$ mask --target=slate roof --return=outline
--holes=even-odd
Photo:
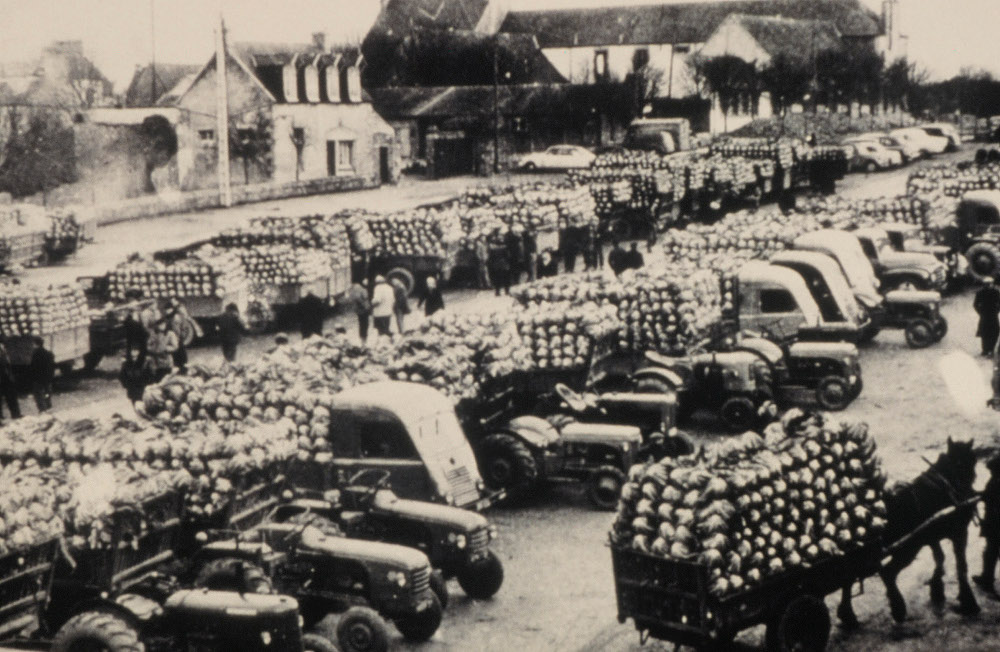
[[[462,30],[474,30],[488,6],[490,0],[389,0],[377,18],[372,29],[402,34],[415,28],[432,28]]]
[[[162,97],[172,90],[184,79],[190,75],[196,74],[202,67],[198,65],[159,63],[155,65],[156,96],[152,98],[153,88],[153,66],[145,66],[137,69],[125,93],[124,103],[126,107],[146,107],[156,105]]]
[[[782,55],[795,59],[811,56],[812,51],[837,50],[843,47],[841,36],[835,25],[831,21],[815,20],[799,20],[784,18],[741,15],[734,15],[729,18],[738,22],[771,57]]]
[[[729,15],[737,14],[831,21],[844,37],[875,37],[883,31],[879,17],[856,0],[729,0],[715,2],[625,6],[581,9],[522,11],[508,13],[499,30],[506,32],[534,33],[542,48],[629,44],[703,43]]]

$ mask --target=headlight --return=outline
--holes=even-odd
[[[463,534],[458,534],[453,532],[448,535],[448,541],[460,549],[464,549],[467,544],[467,537]]]
[[[856,384],[857,378],[855,375],[851,375],[848,379],[849,381],[849,385],[853,385]]]
[[[261,631],[260,636],[261,640],[264,646],[270,646],[272,639],[270,632],[266,631]]]
[[[406,575],[404,572],[392,570],[387,573],[386,578],[390,583],[394,583],[401,587],[405,587],[407,580]]]
[[[490,540],[495,540],[498,536],[498,531],[496,525],[488,525],[488,535]]]
[[[450,493],[446,493],[444,497],[447,504],[450,505],[454,505],[455,501],[454,496]]]

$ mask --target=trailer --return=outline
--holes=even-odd
[[[36,231],[7,236],[0,236],[0,270],[9,271],[16,266],[27,267],[44,262],[46,258],[46,235],[44,231]]]
[[[767,625],[767,640],[777,646],[769,649],[824,649],[829,635],[832,622],[822,598],[849,584],[877,573],[882,555],[880,544],[874,541],[840,556],[824,559],[809,567],[799,567],[766,579],[758,585],[721,597],[710,594],[711,570],[708,566],[689,561],[664,558],[630,548],[611,544],[611,553],[619,623],[631,619],[643,640],[649,637],[704,649],[730,649],[733,638],[742,630],[761,624]]]
[[[92,317],[89,328],[90,340],[89,352],[84,357],[84,368],[87,372],[95,369],[103,358],[115,355],[126,347],[125,321],[130,313],[138,314],[147,309],[155,303],[153,299],[131,301],[124,304],[108,306],[97,316]]]
[[[83,361],[85,357],[90,351],[90,340],[89,325],[80,325],[40,335],[46,348],[53,353],[57,367],[64,375],[71,372],[77,361]],[[6,337],[6,346],[12,362],[15,368],[25,368],[30,364],[32,352],[32,340],[35,335],[20,335]]]
[[[27,549],[10,552],[0,558],[0,642],[16,638],[33,629],[38,623],[38,609],[48,598],[57,556],[59,552],[59,542],[54,539],[31,546]]]

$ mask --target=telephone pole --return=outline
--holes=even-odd
[[[151,80],[151,89],[150,104],[156,104],[157,97],[156,90],[156,73],[155,30],[155,0],[150,0],[150,20],[151,64],[150,74]]]
[[[216,88],[217,96],[216,119],[217,171],[221,205],[229,208],[232,204],[232,194],[229,157],[229,132],[226,42],[224,22],[220,4],[219,22],[216,41]]]

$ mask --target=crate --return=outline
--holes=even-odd
[[[26,616],[45,603],[51,584],[55,559],[58,552],[58,540],[52,540],[34,546],[26,550],[12,552],[0,558],[0,637],[21,628]]]

